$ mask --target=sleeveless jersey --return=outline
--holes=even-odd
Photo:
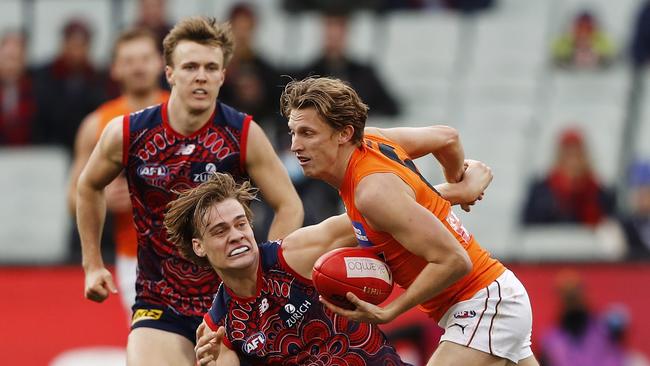
[[[177,198],[177,193],[196,186],[208,179],[211,173],[216,171],[230,173],[237,181],[244,177],[246,142],[251,118],[218,101],[214,113],[202,128],[189,136],[183,136],[172,129],[168,120],[166,103],[125,116],[123,133],[124,148],[123,157],[135,219],[138,242],[138,268],[136,284],[136,300],[170,307],[182,315],[193,316],[203,316],[208,309],[221,281],[211,267],[199,267],[181,256],[173,243],[169,242],[163,222],[168,203]]]
[[[405,288],[411,284],[427,263],[425,260],[407,250],[388,233],[372,230],[355,205],[354,197],[357,184],[365,177],[374,173],[391,173],[397,175],[415,191],[415,198],[418,203],[432,212],[454,236],[467,252],[473,265],[471,272],[433,298],[421,304],[420,308],[437,321],[441,318],[449,307],[456,303],[470,298],[478,291],[487,286],[505,271],[505,267],[481,247],[462,225],[459,219],[452,211],[450,203],[441,197],[435,190],[421,175],[412,161],[403,149],[393,142],[374,135],[366,135],[361,146],[355,150],[351,157],[339,192],[353,226],[357,240],[362,247],[372,247],[379,256],[384,258],[391,269],[396,283]]]
[[[319,302],[317,293],[310,280],[303,277],[291,269],[284,260],[279,242],[269,242],[258,246],[260,253],[260,263],[258,269],[257,296],[249,298],[240,298],[224,285],[220,287],[209,312],[204,318],[208,326],[216,331],[220,325],[226,328],[225,345],[236,352],[242,364],[284,366],[295,365],[380,365],[384,366],[405,365],[376,325],[355,322],[334,314]]]
[[[132,212],[120,212],[114,214],[114,235],[116,247],[116,251],[118,255],[135,258],[137,253],[137,241]],[[97,142],[101,134],[104,129],[113,118],[135,112],[129,106],[126,97],[122,96],[101,104],[96,111],[99,120],[96,137]],[[156,104],[166,102],[170,94],[167,91],[159,91]]]

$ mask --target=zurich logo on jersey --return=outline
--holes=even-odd
[[[145,164],[137,167],[137,173],[140,177],[147,178],[158,178],[166,176],[170,172],[167,166],[159,164]]]
[[[260,331],[252,335],[246,339],[242,348],[247,354],[256,353],[262,349],[265,343],[266,339],[264,333]]]
[[[205,171],[197,174],[193,174],[193,181],[198,183],[202,182],[206,182],[212,175],[214,173],[217,171],[217,166],[213,163],[209,163],[205,165]]]
[[[370,247],[374,244],[368,239],[367,235],[363,226],[360,222],[352,221],[351,222],[353,226],[356,238],[359,243],[360,247]]]

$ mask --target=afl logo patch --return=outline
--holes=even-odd
[[[263,332],[260,331],[252,335],[244,342],[243,349],[246,353],[250,354],[252,353],[256,353],[262,349],[265,343],[266,338]]]
[[[140,177],[147,178],[158,178],[163,177],[168,175],[169,171],[166,165],[154,164],[146,164],[141,166],[137,168],[137,173]]]

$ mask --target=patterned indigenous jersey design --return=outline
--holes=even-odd
[[[260,251],[260,266],[258,270],[257,296],[249,298],[240,298],[222,284],[211,308],[204,318],[208,326],[215,331],[220,326],[227,328],[224,344],[237,353],[242,364],[287,366],[292,365],[345,365],[354,366],[377,365],[405,365],[376,325],[354,322],[339,316],[326,309],[318,300],[318,295],[310,280],[301,276],[291,269],[284,260],[279,242],[271,242],[257,245]]]
[[[120,212],[114,214],[115,223],[114,224],[114,235],[117,254],[128,257],[136,258],[137,252],[137,238],[134,226],[135,226],[132,212]],[[127,98],[122,96],[101,104],[96,111],[99,121],[96,137],[97,142],[103,130],[113,118],[135,112],[129,105]],[[162,103],[168,100],[169,94],[167,91],[159,91],[156,103]]]
[[[435,190],[421,175],[408,155],[399,145],[378,136],[366,135],[362,145],[355,150],[350,160],[339,192],[345,205],[348,216],[352,222],[357,240],[362,247],[372,247],[380,257],[384,258],[391,269],[396,283],[405,288],[411,284],[427,263],[424,259],[413,254],[406,249],[389,234],[372,230],[354,204],[354,195],[357,184],[365,177],[374,173],[394,173],[413,189],[417,202],[432,212],[454,236],[467,252],[473,264],[472,272],[464,277],[435,297],[421,304],[420,308],[437,321],[441,318],[449,307],[457,302],[469,299],[478,291],[487,286],[505,271],[505,267],[481,247],[475,239],[464,227],[457,216],[452,212],[450,203],[441,197]]]
[[[172,129],[169,124],[166,104],[151,107],[124,117],[124,162],[134,212],[138,242],[138,268],[136,284],[136,300],[170,307],[182,315],[201,316],[209,309],[212,299],[221,281],[211,267],[198,267],[182,257],[173,244],[167,240],[167,233],[163,223],[164,215],[168,203],[176,198],[178,192],[194,187],[207,180],[213,171],[227,172],[237,179],[243,178],[245,162],[246,140],[251,117],[239,112],[218,101],[215,112],[201,129],[189,136],[183,136]]]

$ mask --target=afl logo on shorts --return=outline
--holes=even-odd
[[[169,172],[168,166],[157,164],[145,164],[140,166],[139,166],[137,170],[137,174],[141,177],[146,178],[158,178],[166,176]]]
[[[262,349],[265,343],[266,338],[263,332],[260,331],[252,335],[244,342],[243,349],[248,354],[256,353]]]

